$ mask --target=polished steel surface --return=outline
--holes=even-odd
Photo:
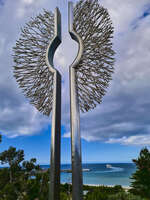
[[[59,72],[55,69],[54,68],[53,63],[53,59],[55,51],[61,42],[61,15],[58,8],[56,8],[55,13],[55,35],[52,41],[49,45],[47,50],[46,59],[47,65],[49,66],[49,70],[54,73],[53,86],[54,84],[53,91],[53,96],[52,115],[52,119],[51,138],[51,154],[50,173],[50,191],[49,200],[59,200],[60,198],[60,150],[61,130],[61,76]]]
[[[61,132],[61,74],[60,76],[59,72],[56,72],[54,76],[54,91],[53,89],[54,94],[53,103],[52,116],[51,141],[51,154],[50,173],[50,195],[49,199],[52,200],[59,200],[60,198],[60,150]]]
[[[82,200],[83,198],[83,189],[82,170],[81,151],[81,147],[80,128],[80,119],[79,106],[77,93],[76,80],[76,75],[75,68],[77,64],[80,60],[82,54],[83,48],[82,40],[80,38],[74,31],[73,28],[73,3],[69,1],[68,5],[69,11],[69,32],[73,40],[74,39],[77,43],[78,41],[79,47],[78,54],[76,58],[70,67],[70,100],[71,120],[71,144],[72,164],[72,199],[75,200]]]

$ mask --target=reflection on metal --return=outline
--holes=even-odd
[[[49,67],[49,69],[53,74],[54,72],[54,79],[53,86],[54,84],[53,91],[53,97],[52,116],[52,120],[51,139],[51,161],[50,180],[50,194],[49,199],[52,200],[59,200],[60,198],[60,148],[61,128],[61,76],[59,72],[55,69],[53,67],[53,62],[54,54],[57,48],[61,42],[61,15],[58,9],[59,8],[56,8],[55,13],[55,35],[52,41],[49,45],[47,49],[46,58],[46,62]]]
[[[23,90],[25,96],[29,98],[31,103],[42,113],[49,116],[52,110],[52,119],[51,142],[51,160],[50,183],[50,200],[60,200],[60,194],[59,190],[60,184],[60,148],[61,126],[61,76],[59,72],[55,68],[54,70],[53,61],[54,54],[61,41],[61,15],[58,8],[55,9],[55,15],[52,13],[44,10],[44,14],[39,15],[27,23],[23,30],[22,28],[21,38],[16,42],[16,46],[14,48],[14,61],[16,65],[14,67],[14,75],[19,85]]]
[[[82,175],[81,156],[81,148],[80,129],[80,120],[79,107],[77,90],[76,75],[75,67],[77,66],[80,61],[83,50],[83,46],[82,41],[78,35],[75,32],[72,25],[73,23],[73,3],[71,2],[69,2],[69,32],[73,40],[74,39],[79,45],[79,49],[78,54],[76,58],[70,67],[70,72],[69,70],[70,76],[70,101],[71,109],[70,107],[71,113],[71,138],[72,158],[72,199],[75,200],[82,200],[83,193],[82,184],[83,186]]]
[[[80,117],[79,110],[86,112],[90,110],[95,108],[98,103],[100,104],[108,86],[109,82],[111,79],[111,75],[113,72],[114,57],[113,57],[115,53],[112,49],[112,45],[111,40],[113,32],[113,27],[108,13],[106,9],[99,5],[98,0],[80,0],[73,9],[73,3],[69,1],[69,32],[73,40],[75,40],[79,45],[78,55],[70,67],[70,94],[71,116],[71,129],[72,151],[72,184],[73,200],[82,200],[82,176],[81,153],[80,124]]]

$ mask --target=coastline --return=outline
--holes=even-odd
[[[106,166],[106,164],[94,164],[90,163],[92,164],[84,164],[83,167],[83,173],[84,185],[96,187],[101,186],[113,187],[116,185],[121,185],[123,189],[129,190],[130,188],[130,178],[132,174],[133,174],[135,170],[135,166],[133,164],[127,163],[120,164],[118,163],[112,163],[114,164],[108,163],[110,164]],[[61,165],[61,182],[62,184],[67,183],[71,183],[71,165],[69,164]],[[45,173],[51,167],[48,165],[41,165],[41,171],[40,169],[39,173]]]
[[[111,185],[97,184],[83,184],[86,186],[91,186],[98,187],[102,186],[109,187],[113,187],[117,185]],[[128,190],[132,188],[129,186],[125,186],[121,185],[122,188],[126,190]]]
[[[85,186],[98,187],[104,186],[105,187],[113,187],[117,185],[111,185],[97,184],[82,184]],[[122,188],[127,191],[130,189],[132,188],[129,186],[125,186],[121,185]],[[71,183],[64,182],[60,184],[64,184],[63,185],[67,183],[67,184],[72,185],[72,183]]]

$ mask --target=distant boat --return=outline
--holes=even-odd
[[[88,172],[92,170],[90,169],[84,169],[81,171],[86,172]]]
[[[72,173],[72,170],[70,169],[62,169],[61,172],[70,173]],[[91,171],[91,169],[82,169],[83,172],[87,172]]]
[[[112,165],[108,164],[106,164],[106,168],[112,168]]]

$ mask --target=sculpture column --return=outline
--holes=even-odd
[[[61,42],[61,16],[60,12],[58,8],[56,8],[55,13],[55,18],[54,16],[55,22],[55,27],[54,32],[55,30],[55,35],[52,41],[49,45],[47,50],[46,59],[47,64],[49,67],[50,72],[54,73],[53,80],[53,97],[52,114],[52,118],[51,137],[51,154],[50,173],[50,192],[49,199],[52,200],[59,200],[60,198],[60,154],[61,128],[61,76],[59,72],[55,69],[54,68],[53,62],[54,54],[57,48]]]
[[[70,93],[70,101],[71,121],[71,144],[72,164],[72,199],[75,200],[82,200],[83,193],[82,184],[83,186],[82,175],[82,171],[81,152],[81,146],[80,127],[80,119],[79,106],[77,92],[76,77],[75,68],[79,61],[82,54],[83,48],[82,42],[79,36],[74,32],[73,27],[73,3],[71,2],[70,1],[68,5],[69,7],[69,32],[73,40],[74,39],[79,45],[79,49],[78,54],[76,58],[70,67]]]

